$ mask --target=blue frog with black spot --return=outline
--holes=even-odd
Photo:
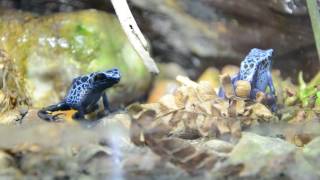
[[[241,63],[239,73],[232,77],[231,80],[233,86],[235,89],[236,82],[240,80],[244,80],[250,82],[251,86],[250,97],[251,99],[255,99],[258,92],[264,92],[266,95],[266,103],[271,107],[272,111],[276,111],[276,99],[275,90],[272,79],[271,73],[272,61],[273,49],[264,50],[253,48]],[[223,88],[220,88],[218,95],[221,97],[225,97],[225,94]],[[267,87],[269,87],[269,93],[265,93]]]
[[[59,114],[53,116],[49,114],[55,111],[64,111],[73,109],[78,111],[74,114],[74,118],[80,120],[84,119],[84,115],[92,112],[98,109],[98,102],[101,97],[103,101],[104,109],[106,113],[110,111],[109,104],[105,90],[111,87],[116,84],[120,81],[121,75],[118,69],[114,68],[109,70],[99,72],[95,72],[87,75],[80,76],[74,79],[73,80],[71,86],[68,91],[64,99],[60,103],[49,106],[38,111],[38,116],[42,119],[48,121],[56,121]]]

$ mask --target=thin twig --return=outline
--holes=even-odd
[[[311,22],[314,35],[315,42],[317,49],[319,61],[320,61],[320,17],[319,10],[317,2],[317,0],[307,0],[307,2],[308,10]]]
[[[122,27],[132,45],[142,59],[145,65],[151,73],[158,74],[159,70],[155,62],[151,56],[150,55],[148,49],[148,45],[147,41],[144,37],[139,28],[131,12],[126,0],[111,0],[111,2],[114,8]]]

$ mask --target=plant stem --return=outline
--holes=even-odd
[[[308,10],[311,22],[314,35],[316,45],[318,54],[318,58],[320,62],[320,60],[320,26],[320,16],[318,7],[317,2],[317,0],[307,0],[306,3],[307,1]]]

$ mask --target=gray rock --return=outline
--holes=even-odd
[[[296,147],[289,143],[278,138],[266,137],[251,133],[243,133],[241,138],[238,144],[234,147],[233,151],[229,155],[231,156],[220,166],[224,168],[219,170],[225,171],[233,167],[239,167],[236,173],[237,176],[243,178],[251,178],[255,177],[272,178],[276,178],[282,176],[287,164],[294,162],[294,158]]]
[[[304,179],[311,180],[316,180],[320,179],[320,175],[319,171],[316,167],[311,165],[305,158],[302,152],[298,151],[297,150],[295,157],[295,163],[286,164],[288,165],[284,173],[286,176],[293,180],[300,180]]]
[[[320,173],[320,137],[319,137],[317,138],[316,138],[306,145],[303,150],[303,154],[304,156],[310,164],[311,165],[315,167],[318,171],[319,175]]]

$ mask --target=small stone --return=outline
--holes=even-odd
[[[0,169],[4,169],[14,166],[14,161],[13,157],[12,157],[8,154],[3,151],[0,151]]]
[[[213,149],[215,151],[223,153],[227,153],[231,152],[234,146],[231,143],[224,141],[216,139],[215,139],[205,142],[205,145],[209,147],[207,148]]]

